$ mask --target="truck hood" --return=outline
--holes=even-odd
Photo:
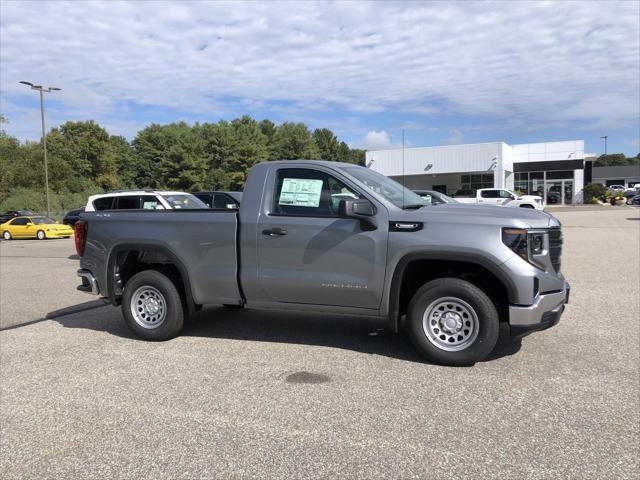
[[[396,212],[390,212],[390,221],[407,221],[448,223],[458,223],[492,225],[504,226],[518,228],[547,228],[560,225],[559,220],[547,213],[532,209],[484,206],[461,203],[457,204],[443,204],[428,206],[412,210],[400,210]]]

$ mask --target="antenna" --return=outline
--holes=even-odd
[[[404,157],[405,151],[404,153],[405,143],[405,132],[403,127],[402,132],[402,187],[403,185],[402,194],[402,205],[403,211],[405,208],[405,164]]]

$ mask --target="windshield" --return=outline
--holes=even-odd
[[[414,208],[427,205],[427,202],[421,197],[394,180],[367,168],[361,167],[347,167],[343,169],[357,179],[370,189],[396,206],[400,208],[406,207]]]
[[[199,199],[193,195],[189,194],[163,194],[162,197],[170,204],[171,208],[176,209],[208,209],[209,207],[203,202]]]
[[[57,222],[56,221],[50,218],[46,217],[32,217],[32,223],[36,225],[49,224],[54,224]]]

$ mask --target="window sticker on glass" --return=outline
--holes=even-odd
[[[158,207],[158,202],[156,201],[144,201],[143,205],[143,209],[157,209]]]
[[[323,180],[319,179],[306,179],[284,178],[279,199],[279,205],[286,205],[304,207],[319,207]]]

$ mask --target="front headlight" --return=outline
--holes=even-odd
[[[539,268],[545,271],[545,258],[548,254],[548,235],[546,231],[508,228],[503,228],[502,233],[502,241],[507,246],[515,253],[526,261]]]

